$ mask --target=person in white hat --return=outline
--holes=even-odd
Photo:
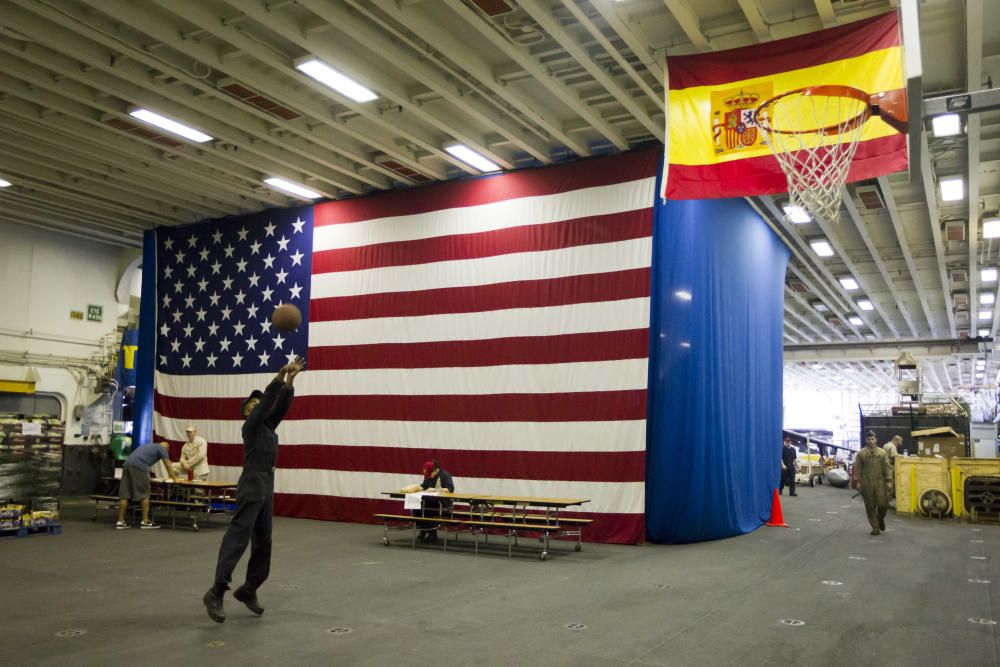
[[[208,481],[210,470],[207,458],[207,443],[205,439],[197,435],[197,426],[189,425],[185,428],[187,440],[183,446],[179,462],[174,464],[175,471],[184,479],[189,478],[199,481]]]

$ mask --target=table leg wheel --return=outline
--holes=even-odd
[[[578,543],[579,544],[575,545],[574,549],[576,552],[580,552],[582,548],[582,545]]]
[[[539,557],[541,561],[543,561],[547,560],[548,554],[548,552],[544,551],[540,553]]]
[[[383,537],[382,540],[384,546],[388,547],[390,544],[390,543],[388,539],[389,538]]]
[[[198,532],[200,529],[198,525],[196,523],[193,527],[193,530],[196,532]]]

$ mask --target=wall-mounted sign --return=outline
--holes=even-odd
[[[90,305],[90,303],[87,307],[87,321],[101,322],[102,320],[103,306],[97,305]]]
[[[84,320],[84,314],[82,311],[70,310],[70,319],[75,320]]]

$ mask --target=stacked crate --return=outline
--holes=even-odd
[[[62,472],[62,455],[65,427],[62,421],[43,415],[23,415],[0,413],[0,533],[6,534],[13,530],[15,521],[20,519],[20,528],[36,530],[58,525],[59,495]]]

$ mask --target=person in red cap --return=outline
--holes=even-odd
[[[453,493],[455,489],[452,477],[447,471],[442,469],[436,460],[429,460],[424,462],[423,467],[424,480],[421,484],[421,488],[426,491],[431,489],[444,490]],[[446,499],[429,497],[423,497],[423,509],[415,512],[415,515],[424,516],[441,516],[446,508],[450,506],[450,502]],[[436,530],[421,531],[418,539],[423,542],[435,542],[437,538]]]

